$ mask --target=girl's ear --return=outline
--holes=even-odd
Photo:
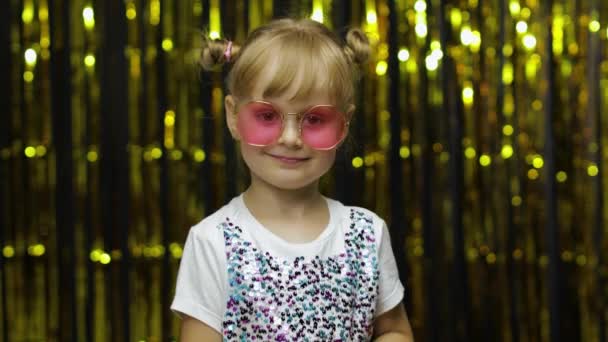
[[[224,103],[225,107],[226,121],[227,126],[233,138],[238,141],[240,138],[237,128],[236,115],[236,103],[235,98],[231,95],[226,95]]]
[[[355,111],[356,107],[354,104],[350,104],[347,108],[346,112],[345,113],[346,122],[349,123],[351,122],[353,115]],[[346,128],[347,130],[346,134],[348,134],[348,131],[350,127],[348,124]]]
[[[347,122],[350,122],[355,111],[356,107],[354,104],[350,104],[347,109],[345,113],[346,118]]]

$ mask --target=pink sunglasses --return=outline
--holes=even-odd
[[[321,150],[331,150],[340,144],[345,137],[349,123],[346,119],[345,114],[332,105],[316,105],[301,113],[284,113],[278,110],[272,103],[258,100],[252,100],[237,108],[237,128],[244,142],[254,146],[267,146],[273,144],[282,136],[285,125],[286,116],[293,115],[297,116],[301,141],[314,149]]]

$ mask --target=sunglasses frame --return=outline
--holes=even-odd
[[[295,115],[298,123],[298,135],[302,142],[307,145],[316,150],[325,151],[331,150],[337,147],[346,137],[350,123],[350,120],[346,120],[346,115],[335,106],[328,104],[323,104],[315,105],[301,112],[284,112],[277,109],[277,106],[270,102],[262,100],[249,100],[241,105],[237,105],[234,115],[237,115],[237,121],[238,123],[238,117],[241,108],[254,103],[258,103],[268,105],[277,113],[281,115],[281,127],[280,132],[272,142],[268,144],[255,144],[244,141],[249,145],[259,147],[263,147],[271,145],[277,142],[283,134],[285,126],[285,122],[286,116]],[[342,135],[336,143],[330,147],[326,148],[316,148],[306,144],[302,138],[302,122],[306,115],[315,109],[321,107],[329,107],[335,109],[335,111],[339,113],[343,124],[343,130]],[[240,127],[237,122],[237,129]]]

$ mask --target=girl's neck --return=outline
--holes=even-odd
[[[256,217],[281,219],[299,219],[304,217],[317,210],[326,206],[322,196],[318,189],[318,180],[305,187],[298,189],[281,189],[273,186],[252,175],[252,182],[248,189],[243,193],[243,199],[246,205],[249,209]]]

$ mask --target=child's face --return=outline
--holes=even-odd
[[[336,154],[336,148],[325,150],[315,149],[303,142],[300,132],[300,122],[297,115],[286,115],[281,134],[274,142],[266,146],[255,146],[245,143],[240,144],[241,153],[252,174],[252,180],[257,179],[281,189],[300,189],[316,183],[320,177],[326,173],[334,163]],[[249,98],[267,101],[283,113],[302,113],[313,106],[320,105],[332,105],[333,101],[328,98],[327,92],[320,91],[316,92],[307,99],[295,101],[291,100],[292,94],[288,92],[279,97],[271,98],[263,98],[262,89],[257,89]],[[241,135],[237,127],[237,110],[242,103],[237,99],[231,96],[227,96],[225,101],[228,126],[235,140],[241,140]],[[344,114],[344,120],[348,120],[353,110]]]

